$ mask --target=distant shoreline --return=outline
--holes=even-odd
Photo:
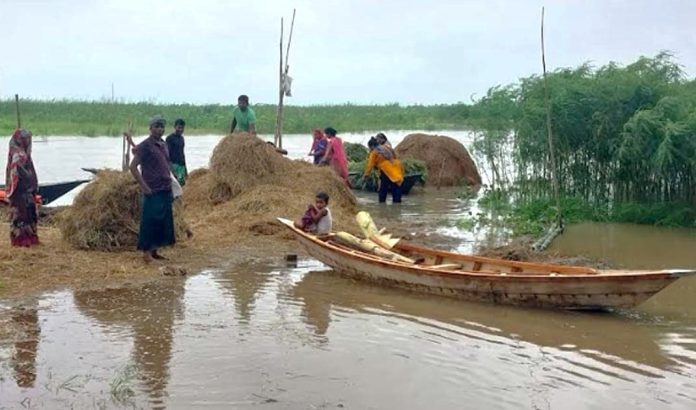
[[[150,116],[157,114],[163,115],[169,122],[168,130],[176,118],[184,118],[187,123],[187,135],[226,134],[229,130],[232,106],[215,104],[203,105],[110,102],[106,101],[36,100],[24,100],[20,104],[22,125],[38,136],[119,136],[127,127],[130,119],[133,123],[134,132],[141,135],[147,131],[147,122]],[[310,106],[285,106],[283,134],[301,134],[310,133],[312,129],[332,126],[340,132],[354,132],[384,130],[470,130],[469,120],[470,106],[462,103],[456,104],[402,106],[397,104],[377,105],[355,105],[351,104]],[[252,106],[258,118],[257,131],[261,134],[274,134],[277,105],[260,104]],[[0,135],[9,136],[16,125],[15,102],[7,99],[0,101]]]

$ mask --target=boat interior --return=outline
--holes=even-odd
[[[542,275],[546,276],[573,275],[596,275],[602,272],[590,267],[572,266],[505,260],[472,255],[460,254],[421,247],[400,241],[389,251],[409,259],[411,263],[401,260],[391,260],[396,263],[411,264],[421,268],[450,271],[469,272],[504,275],[510,274],[521,275]],[[350,253],[357,253],[376,260],[385,260],[383,256],[378,256],[336,240],[335,234],[316,236],[321,240]]]

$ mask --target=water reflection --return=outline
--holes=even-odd
[[[535,345],[579,352],[614,365],[625,360],[660,369],[667,369],[677,362],[663,354],[661,346],[657,342],[662,337],[657,329],[620,314],[595,314],[524,309],[465,302],[423,295],[361,283],[342,277],[332,271],[308,272],[291,290],[291,296],[302,302],[302,317],[317,335],[326,335],[335,309],[350,309],[358,312],[389,316],[432,325],[458,336],[473,337],[472,331],[505,338],[508,342],[521,341]],[[440,327],[439,323],[453,326]],[[634,371],[642,371],[635,367]]]
[[[458,408],[463,400],[475,408],[564,407],[569,399],[579,408],[612,406],[629,399],[651,407],[665,405],[688,408],[695,403],[693,387],[696,329],[646,312],[589,314],[510,308],[413,293],[354,281],[323,269],[317,261],[301,259],[296,267],[282,267],[253,262],[231,271],[211,271],[184,279],[176,278],[136,288],[51,294],[34,309],[12,312],[11,322],[30,336],[12,340],[14,353],[7,353],[9,366],[0,368],[0,409],[4,404],[18,406],[28,397],[32,404],[51,408],[98,407],[110,403],[109,388],[119,367],[130,360],[137,366],[140,379],[134,400],[149,408],[206,406],[213,407],[323,408],[344,405],[354,408]],[[67,390],[62,386],[76,375],[80,381]]]
[[[219,273],[218,277],[216,281],[223,290],[225,295],[233,299],[237,316],[241,323],[248,324],[250,323],[252,313],[257,300],[261,296],[262,292],[268,285],[272,278],[269,274],[273,268],[262,264],[254,263],[242,264],[234,269]]]
[[[127,326],[132,329],[133,344],[132,359],[136,366],[145,390],[149,395],[151,404],[156,407],[162,406],[167,395],[167,385],[169,378],[169,364],[172,357],[174,330],[176,322],[183,320],[183,312],[184,280],[175,280],[166,284],[149,284],[139,288],[132,287],[116,289],[95,290],[75,292],[74,301],[80,312],[96,321],[105,327]]]
[[[40,336],[41,331],[38,318],[37,305],[36,300],[20,308],[13,309],[11,317],[15,330],[19,336],[14,344],[14,351],[10,360],[14,373],[14,378],[18,387],[23,388],[33,388],[36,380],[36,359]]]

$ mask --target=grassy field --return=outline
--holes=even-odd
[[[148,118],[156,114],[162,114],[173,125],[173,120],[180,117],[187,121],[187,134],[219,134],[229,131],[232,106],[224,105],[210,105],[97,102],[58,100],[49,101],[25,100],[21,102],[21,117],[23,126],[33,131],[35,135],[54,135],[113,136],[120,135],[127,126],[129,120],[133,121],[136,133],[146,132]],[[334,127],[340,132],[372,130],[420,129],[430,130],[441,129],[467,129],[469,106],[462,104],[426,106],[374,105],[358,105],[346,104],[326,106],[285,106],[284,133],[308,133],[314,128]],[[257,131],[269,135],[275,131],[276,105],[253,105],[258,120]],[[10,135],[16,124],[14,100],[0,100],[0,135]]]

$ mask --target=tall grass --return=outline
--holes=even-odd
[[[136,133],[146,132],[148,119],[154,114],[161,114],[172,123],[175,118],[182,118],[187,121],[187,134],[219,134],[229,131],[232,107],[228,105],[157,104],[146,102],[129,103],[123,102],[58,100],[22,100],[21,105],[22,126],[33,131],[35,135],[48,135],[117,136],[123,132],[129,120],[133,121]],[[350,132],[372,130],[411,129],[466,129],[469,106],[462,104],[424,106],[420,105],[402,106],[397,104],[381,105],[361,105],[346,104],[340,105],[305,106],[285,106],[284,133],[308,133],[314,128],[334,127],[340,132]],[[274,132],[276,112],[276,105],[258,104],[253,106],[257,117],[257,131],[266,134]],[[10,135],[16,124],[15,105],[14,100],[0,100],[0,135]]]

